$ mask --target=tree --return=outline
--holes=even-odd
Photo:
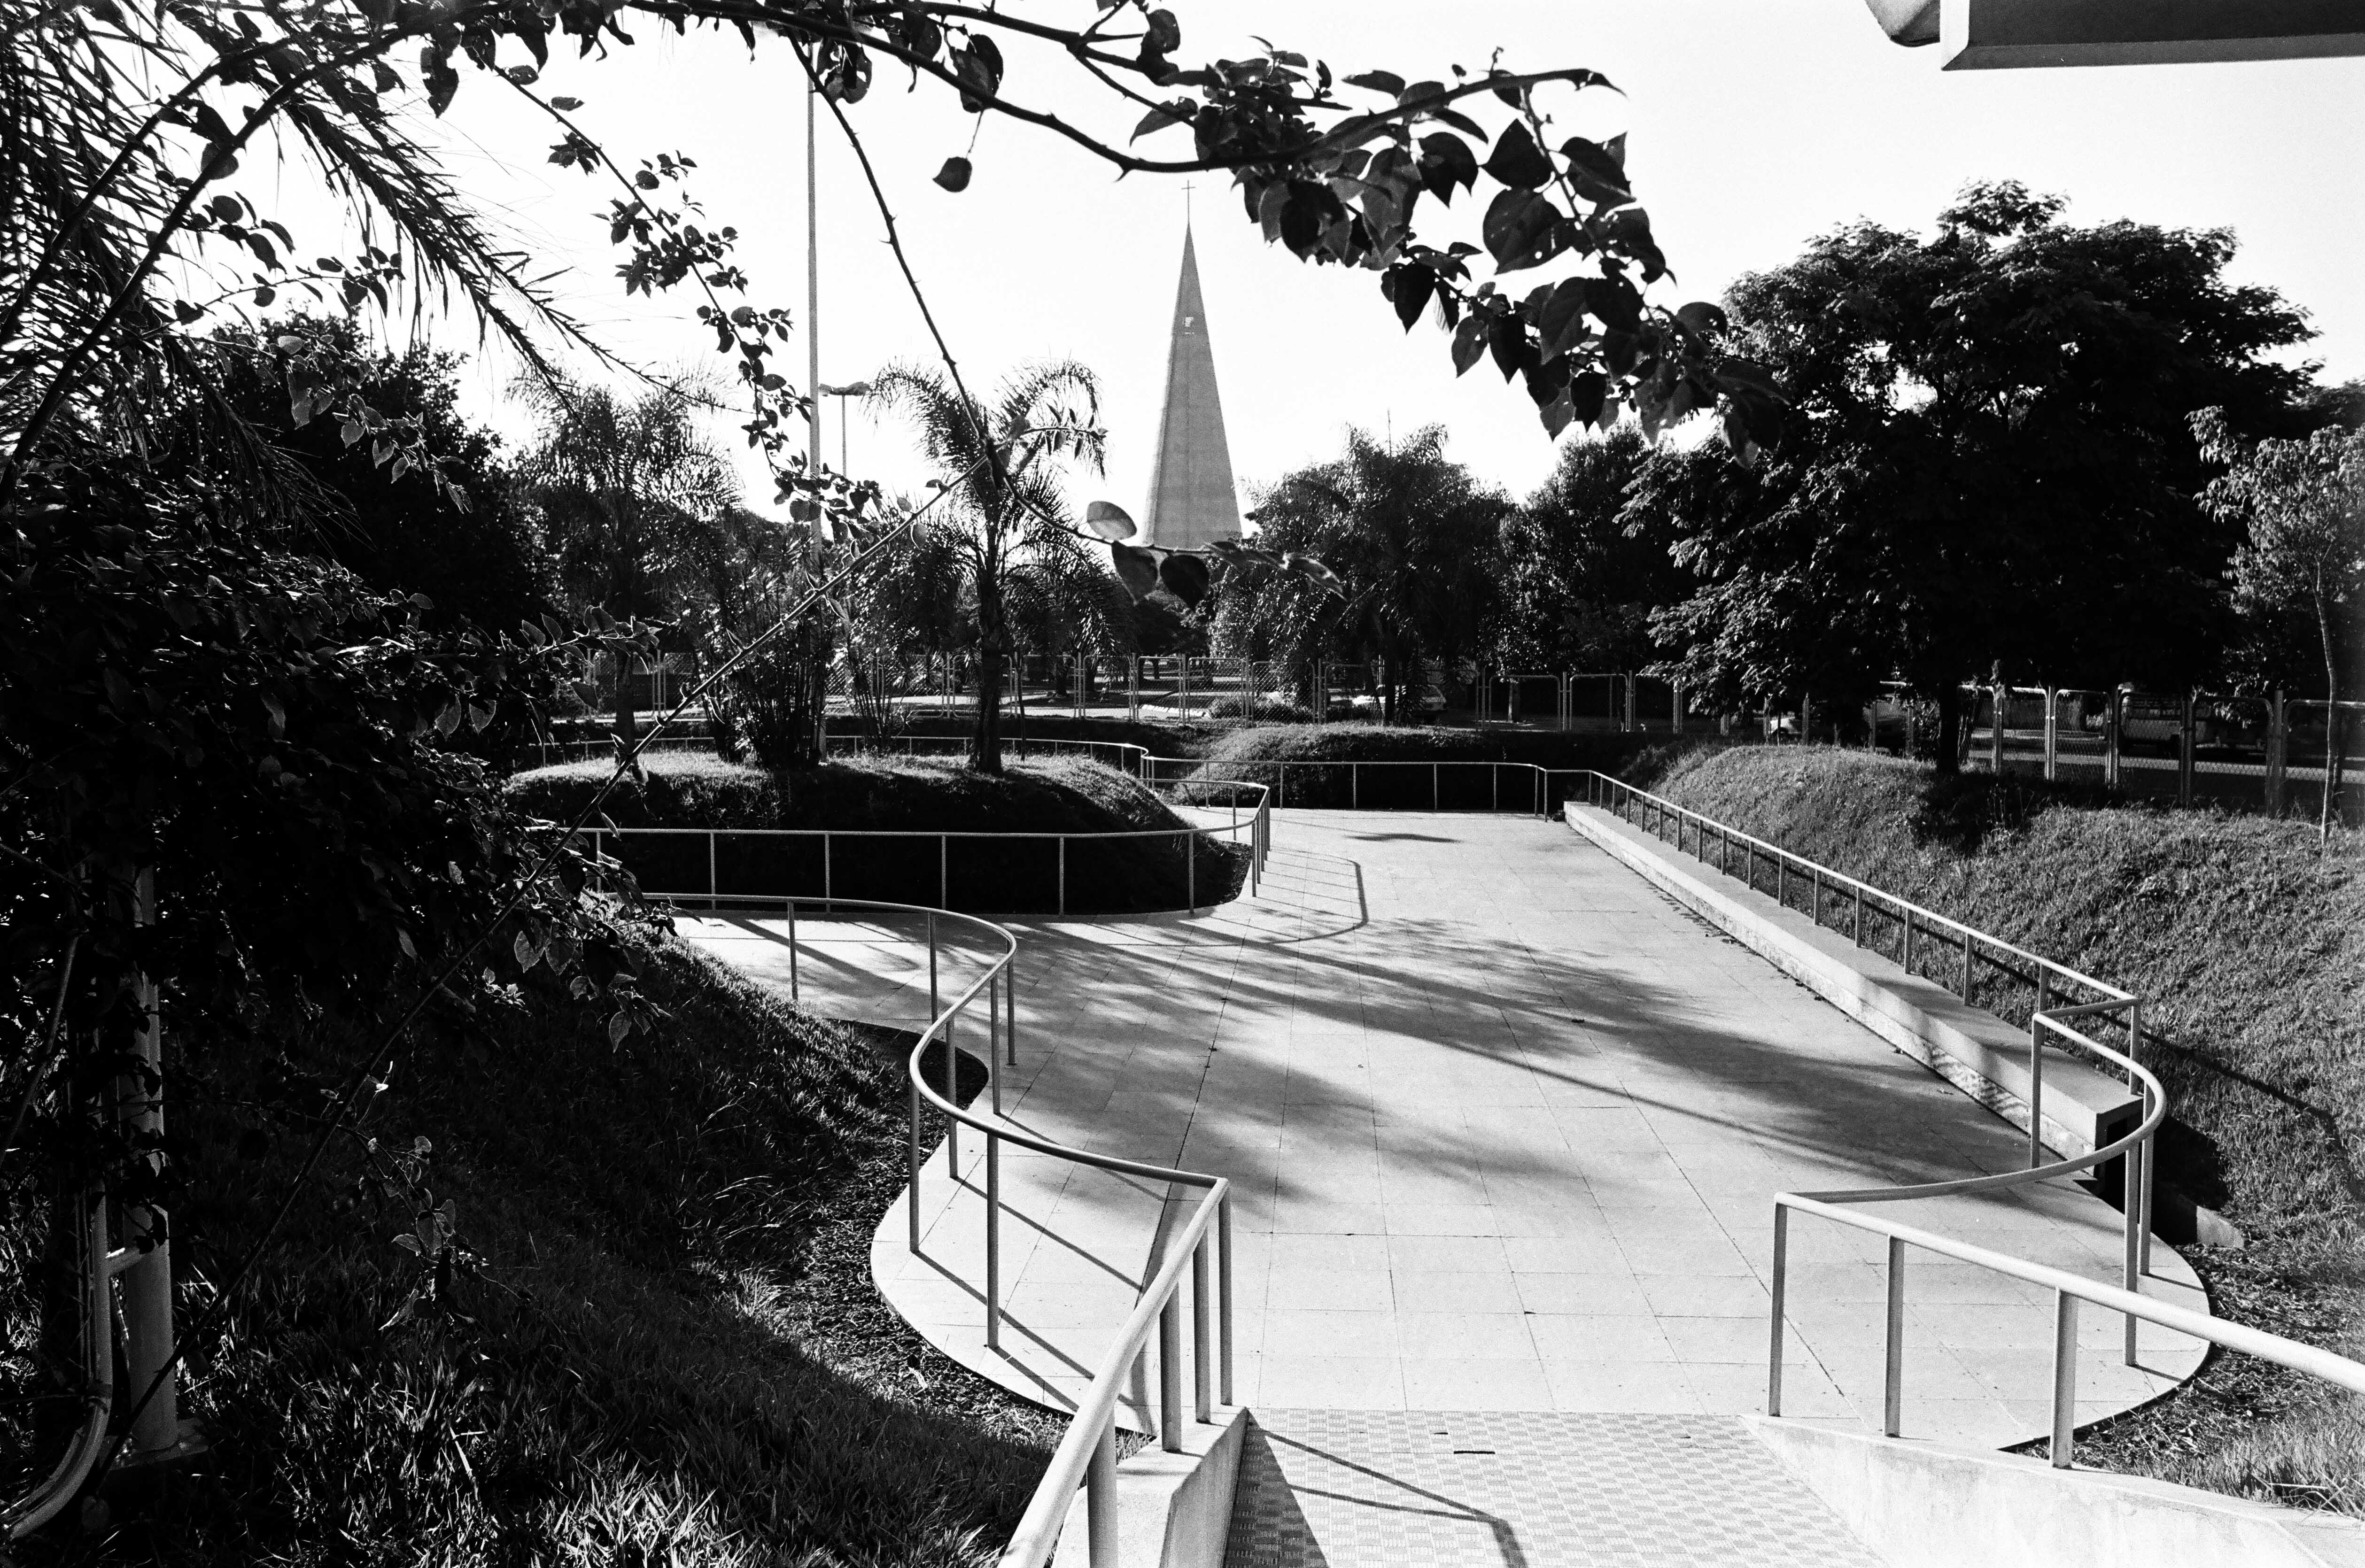
[[[1088,368],[1067,360],[1026,366],[1003,382],[991,406],[964,398],[943,374],[905,365],[891,366],[872,379],[874,399],[913,420],[926,455],[938,465],[955,498],[952,513],[934,530],[974,611],[980,665],[978,718],[970,757],[970,767],[988,774],[1001,771],[1001,697],[1010,658],[1026,616],[1042,623],[1053,606],[1081,608],[1104,599],[1106,573],[1082,547],[1087,538],[1071,522],[1056,469],[1062,459],[1079,462],[1098,474],[1105,439],[1098,425],[1098,385]]]
[[[1351,428],[1342,457],[1288,475],[1258,499],[1256,546],[1289,560],[1318,559],[1324,571],[1314,577],[1252,560],[1226,566],[1217,585],[1216,637],[1234,655],[1275,658],[1306,671],[1329,657],[1380,661],[1383,722],[1400,722],[1407,715],[1406,691],[1424,659],[1451,663],[1476,652],[1499,593],[1499,532],[1510,503],[1446,457],[1444,430],[1432,425],[1390,444]]]
[[[1625,512],[1628,487],[1648,454],[1649,446],[1633,424],[1621,424],[1603,437],[1572,442],[1564,448],[1556,472],[1506,521],[1503,544],[1504,605],[1498,655],[1514,666],[1632,672],[1647,666],[1656,655],[1650,624],[1653,612],[1688,598],[1692,578],[1673,558],[1676,537],[1666,513],[1630,520]]]
[[[2234,554],[2232,572],[2239,609],[2270,635],[2293,620],[2307,623],[2320,648],[2327,709],[2326,769],[2319,830],[2328,835],[2341,790],[2343,664],[2357,664],[2365,646],[2365,429],[2325,428],[2303,439],[2265,438],[2245,450],[2218,408],[2196,414],[2192,425],[2204,456],[2226,469],[2209,483],[2201,499],[2213,515],[2247,527],[2247,537]]]
[[[1755,697],[1861,699],[1890,675],[1940,705],[1940,767],[1955,767],[1963,683],[1999,669],[2061,687],[2198,679],[2222,634],[2226,612],[2218,581],[2236,540],[2196,502],[2206,474],[2187,421],[2195,409],[2222,405],[2237,431],[2288,415],[2303,378],[2261,356],[2308,335],[2303,319],[2270,291],[2225,282],[2233,236],[2119,222],[2084,229],[2060,221],[2061,201],[2006,184],[1970,186],[1928,240],[1863,223],[1818,239],[1796,263],[1736,283],[1728,304],[1739,341],[1783,383],[1791,400],[1777,447],[1754,466],[1716,447],[1653,455],[1637,479],[1627,516],[1639,527],[1673,520],[1700,589],[1656,621],[1689,678],[1731,702]]]
[[[523,389],[544,416],[544,428],[520,466],[566,594],[578,609],[594,608],[617,620],[667,620],[686,612],[701,580],[701,563],[731,558],[727,522],[739,513],[737,485],[726,459],[702,436],[689,398],[676,389],[655,389],[627,402],[604,388],[531,382]],[[627,661],[619,659],[612,673],[615,733],[628,741],[638,734]]]
[[[286,381],[288,354],[259,333],[232,329],[204,347],[224,397],[241,418],[318,488],[318,504],[290,542],[344,566],[374,591],[431,599],[430,621],[505,630],[555,608],[554,568],[536,536],[532,513],[497,433],[462,420],[456,409],[461,356],[417,344],[400,354],[371,351],[353,319],[339,316],[285,322],[283,333],[303,337],[307,353],[356,383],[361,396],[389,420],[411,421],[466,503],[457,507],[419,469],[396,476],[359,438],[348,442],[329,420],[293,425]],[[163,457],[194,476],[212,471],[213,459],[200,449],[208,422],[197,416],[189,420],[186,443]]]

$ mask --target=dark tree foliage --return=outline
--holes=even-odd
[[[300,323],[301,336],[335,354],[370,405],[390,420],[415,423],[448,480],[461,487],[465,505],[453,505],[422,469],[394,476],[390,465],[375,462],[359,432],[349,442],[335,423],[319,420],[294,425],[286,385],[287,355],[256,333],[234,329],[207,349],[222,395],[254,431],[288,457],[319,492],[313,517],[291,543],[344,566],[369,589],[401,597],[426,596],[428,623],[441,627],[462,622],[500,632],[554,609],[555,581],[517,478],[494,431],[467,422],[457,413],[459,355],[417,344],[400,354],[368,349],[355,322],[341,317]]]
[[[1215,583],[1216,641],[1227,655],[1276,660],[1310,681],[1320,659],[1381,662],[1383,719],[1393,723],[1407,717],[1407,693],[1424,660],[1451,664],[1477,655],[1500,593],[1500,532],[1510,503],[1445,455],[1445,431],[1428,426],[1393,442],[1351,428],[1341,457],[1287,475],[1258,499],[1257,551],[1283,564],[1243,557],[1224,562]],[[1318,561],[1314,578],[1289,568],[1295,563]]]
[[[1575,441],[1564,447],[1555,473],[1507,521],[1503,533],[1504,603],[1497,645],[1499,657],[1519,668],[1636,672],[1656,657],[1651,625],[1653,613],[1690,597],[1692,575],[1674,559],[1677,536],[1667,514],[1629,519],[1625,510],[1629,487],[1648,454],[1649,445],[1633,425],[1622,423],[1602,438]]]
[[[2197,409],[2222,406],[2237,431],[2288,417],[2303,378],[2261,356],[2308,336],[2303,319],[2270,290],[2226,282],[2233,236],[2119,221],[2084,229],[2060,220],[2061,201],[2005,184],[1971,186],[1928,239],[1863,223],[1823,237],[1790,265],[1742,279],[1729,300],[1736,331],[1782,381],[1791,400],[1777,447],[1753,467],[1719,447],[1653,456],[1634,485],[1629,521],[1683,532],[1679,559],[1700,577],[1699,591],[1656,622],[1686,675],[1722,700],[1859,700],[1889,674],[1941,704],[1941,758],[1952,763],[1960,682],[1991,676],[2065,686],[2189,682],[2207,672],[2228,615],[2222,577],[2239,535],[2196,503],[2206,475],[2188,421]]]

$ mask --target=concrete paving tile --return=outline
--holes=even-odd
[[[1508,1270],[1499,1273],[1453,1272],[1427,1273],[1398,1271],[1394,1275],[1394,1293],[1396,1310],[1405,1313],[1518,1313],[1522,1310],[1516,1287]]]
[[[1286,1266],[1269,1272],[1263,1304],[1270,1309],[1385,1312],[1393,1308],[1392,1277],[1384,1271],[1334,1270],[1304,1270]]]
[[[1536,1351],[1523,1314],[1419,1313],[1398,1313],[1395,1319],[1399,1354],[1407,1361],[1486,1360],[1535,1361]]]
[[[1572,1361],[1546,1362],[1545,1376],[1556,1410],[1571,1412],[1638,1413],[1680,1415],[1705,1414],[1705,1406],[1677,1364],[1671,1361],[1653,1366],[1614,1365]]]
[[[1652,1316],[1598,1314],[1567,1315],[1535,1313],[1528,1315],[1528,1328],[1539,1356],[1543,1360],[1617,1363],[1653,1363],[1676,1360],[1661,1320]]]
[[[1555,1314],[1639,1316],[1651,1313],[1651,1305],[1637,1279],[1628,1274],[1519,1273],[1513,1276],[1523,1309],[1534,1313]]]
[[[1492,1411],[1546,1411],[1555,1408],[1555,1400],[1544,1366],[1532,1359],[1407,1361],[1403,1367],[1406,1406],[1416,1410]]]
[[[1331,1356],[1384,1358],[1398,1354],[1399,1348],[1395,1314],[1389,1310],[1367,1311],[1286,1309],[1268,1306],[1264,1314],[1264,1336],[1261,1343],[1264,1353],[1269,1356]]]
[[[1330,1409],[1404,1409],[1403,1363],[1394,1355],[1358,1358],[1267,1354],[1261,1358],[1259,1372],[1259,1398],[1275,1406],[1303,1406]]]
[[[1753,1317],[1764,1323],[1770,1316],[1770,1297],[1763,1284],[1752,1277],[1660,1275],[1637,1277],[1654,1311],[1664,1316]]]
[[[1491,1237],[1392,1235],[1386,1238],[1385,1256],[1388,1267],[1401,1271],[1428,1272],[1500,1273],[1510,1268],[1503,1242]]]

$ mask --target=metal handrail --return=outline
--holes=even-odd
[[[2140,1320],[2299,1371],[2352,1392],[2365,1393],[2365,1364],[2314,1347],[1997,1251],[1843,1207],[1801,1193],[1777,1196],[1777,1263],[1768,1414],[1778,1417],[1781,1344],[1781,1304],[1778,1260],[1784,1241],[1783,1215],[1791,1208],[1889,1238],[1884,1433],[1899,1435],[1901,1397],[1903,1251],[1908,1245],[2053,1290],[2056,1297],[2049,1460],[2056,1468],[2069,1468],[2074,1451],[2078,1302],[2083,1301],[2125,1315],[2130,1329]]]
[[[1660,812],[1715,832],[1723,845],[1737,845],[1802,870],[1826,886],[1833,884],[1862,894],[1922,924],[1974,941],[1990,950],[2022,958],[2068,980],[2098,992],[2116,1002],[2138,1002],[2136,995],[1829,867],[1597,770],[1547,770],[1579,773],[1595,781],[1587,803],[1598,806],[1604,788],[1616,791],[1620,801],[1644,804]],[[1602,808],[1622,815],[1616,805]],[[1634,825],[1652,832],[1647,824],[1636,821]]]
[[[2310,1347],[2145,1298],[2139,1287],[2149,1264],[2158,1131],[2168,1112],[2165,1086],[2135,1058],[2141,1041],[2140,997],[1655,795],[1596,772],[1588,795],[1657,839],[1660,824],[1644,819],[1646,811],[1674,823],[1679,852],[1685,825],[1692,825],[1694,853],[1705,861],[1707,834],[1718,835],[1721,864],[1736,844],[1752,853],[1746,870],[1754,886],[1756,854],[1764,854],[1812,878],[1814,919],[1821,927],[1824,888],[1834,885],[1855,895],[1855,941],[1863,945],[1862,909],[1866,897],[1903,913],[1908,967],[1914,920],[1960,935],[1964,944],[1963,994],[1970,1001],[1973,958],[1978,945],[2029,961],[2037,995],[2030,1018],[2029,1164],[2023,1170],[1934,1182],[1775,1195],[1766,1413],[1780,1415],[1789,1213],[1808,1213],[1889,1238],[1883,1433],[1897,1437],[1900,1428],[1903,1368],[1904,1249],[1911,1244],[2056,1290],[2057,1310],[2051,1442],[2052,1463],[2068,1467],[2074,1444],[2076,1302],[2087,1300],[2124,1316],[2124,1360],[2136,1365],[2138,1322],[2149,1321],[2365,1391],[2365,1366]],[[2018,1189],[2094,1168],[2114,1159],[2124,1159],[2122,1285],[2106,1286],[2006,1254],[1857,1213],[1860,1205]],[[2144,1113],[2134,1129],[2083,1155],[2045,1162],[2041,1143],[2045,1041],[2052,1034],[2124,1070]],[[2127,1030],[2127,1050],[2113,1049],[2071,1025],[2070,1020],[2108,1017]],[[2048,994],[2055,978],[2101,993],[2101,1000],[2052,1005]]]
[[[1107,1172],[1204,1190],[1159,1271],[1149,1282],[1095,1373],[1001,1562],[1003,1568],[1041,1568],[1056,1548],[1070,1501],[1079,1484],[1088,1486],[1089,1560],[1093,1568],[1114,1568],[1118,1497],[1115,1481],[1115,1414],[1124,1382],[1146,1350],[1153,1323],[1160,1336],[1159,1437],[1169,1452],[1182,1449],[1180,1288],[1185,1264],[1192,1272],[1194,1412],[1197,1421],[1210,1421],[1216,1402],[1233,1402],[1235,1268],[1230,1184],[1224,1177],[1097,1153],[1019,1130],[1002,1120],[1003,1067],[1016,1063],[1016,935],[996,922],[947,910],[882,901],[844,899],[835,905],[926,917],[931,1017],[906,1060],[910,1102],[907,1200],[908,1246],[917,1255],[922,1245],[922,1117],[930,1106],[947,1118],[947,1171],[959,1183],[958,1130],[966,1125],[985,1139],[987,1346],[999,1349],[1002,1326],[1000,1164],[1003,1143]],[[991,1116],[978,1115],[927,1082],[924,1062],[930,1045],[944,1040],[946,1089],[957,1089],[953,1025],[982,992],[986,998]],[[983,933],[1003,950],[947,1002],[938,999],[940,922],[948,920]],[[797,994],[797,907],[812,900],[721,895],[723,902],[785,909],[790,922],[791,995]]]
[[[1070,833],[1037,831],[633,826],[587,826],[581,832],[589,836],[596,857],[607,840],[643,836],[705,837],[708,842],[709,889],[643,889],[646,894],[674,900],[705,898],[710,904],[735,896],[721,892],[716,839],[724,835],[741,838],[819,838],[822,842],[824,890],[818,900],[800,895],[806,902],[858,904],[866,901],[839,898],[835,892],[832,843],[839,837],[939,840],[939,899],[948,905],[949,857],[945,847],[953,839],[1055,841],[1058,846],[1056,914],[1066,914],[1067,843],[1151,838],[1181,838],[1193,846],[1186,854],[1186,907],[1194,914],[1200,906],[1196,897],[1196,842],[1227,834],[1236,845],[1243,829],[1248,832],[1250,892],[1258,892],[1270,845],[1272,791],[1265,786],[1234,779],[1185,780],[1194,786],[1253,791],[1254,803],[1244,819],[1239,816],[1237,798],[1230,803],[1236,817],[1231,823],[1174,828]],[[1185,801],[1197,811],[1219,809]]]
[[[1424,768],[1429,770],[1432,786],[1432,811],[1441,810],[1441,770],[1450,767],[1485,767],[1497,771],[1491,777],[1495,801],[1487,810],[1500,812],[1500,769],[1524,770],[1535,776],[1533,816],[1549,816],[1551,778],[1556,774],[1575,774],[1585,770],[1546,768],[1535,764],[1505,759],[1442,757],[1429,760],[1388,760],[1293,758],[1223,758],[1218,765],[1238,770],[1279,769],[1276,809],[1286,809],[1288,769],[1350,769],[1351,801],[1347,810],[1360,810],[1360,771],[1363,768]],[[1208,765],[1206,759],[1144,756],[1143,765],[1153,767],[1165,763],[1195,767]],[[1193,782],[1189,778],[1167,778],[1153,777],[1145,779],[1155,787]]]

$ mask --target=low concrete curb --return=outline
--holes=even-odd
[[[1751,1417],[1743,1419],[1777,1458],[1822,1499],[1866,1546],[1893,1568],[2160,1568],[2164,1565],[2241,1564],[2243,1568],[2365,1568],[2365,1525],[2338,1516],[2306,1513],[2148,1479],[2087,1470],[2057,1471],[2043,1461]]]
[[[1223,1568],[1246,1429],[1253,1417],[1243,1408],[1227,1414],[1218,1410],[1213,1423],[1188,1422],[1182,1427],[1182,1452],[1169,1452],[1152,1444],[1117,1466],[1117,1563],[1120,1568]],[[1080,1490],[1071,1504],[1052,1562],[1054,1568],[1089,1568],[1088,1494]]]
[[[1683,905],[1735,938],[1904,1053],[1921,1061],[1995,1114],[2024,1131],[2028,1126],[2029,1045],[2023,1033],[1934,983],[1699,862],[1605,811],[1572,802],[1564,809],[1568,825]],[[2131,1130],[2140,1118],[2140,1102],[2120,1081],[2049,1052],[2046,1073],[2043,1142],[2061,1157],[2083,1155]]]

